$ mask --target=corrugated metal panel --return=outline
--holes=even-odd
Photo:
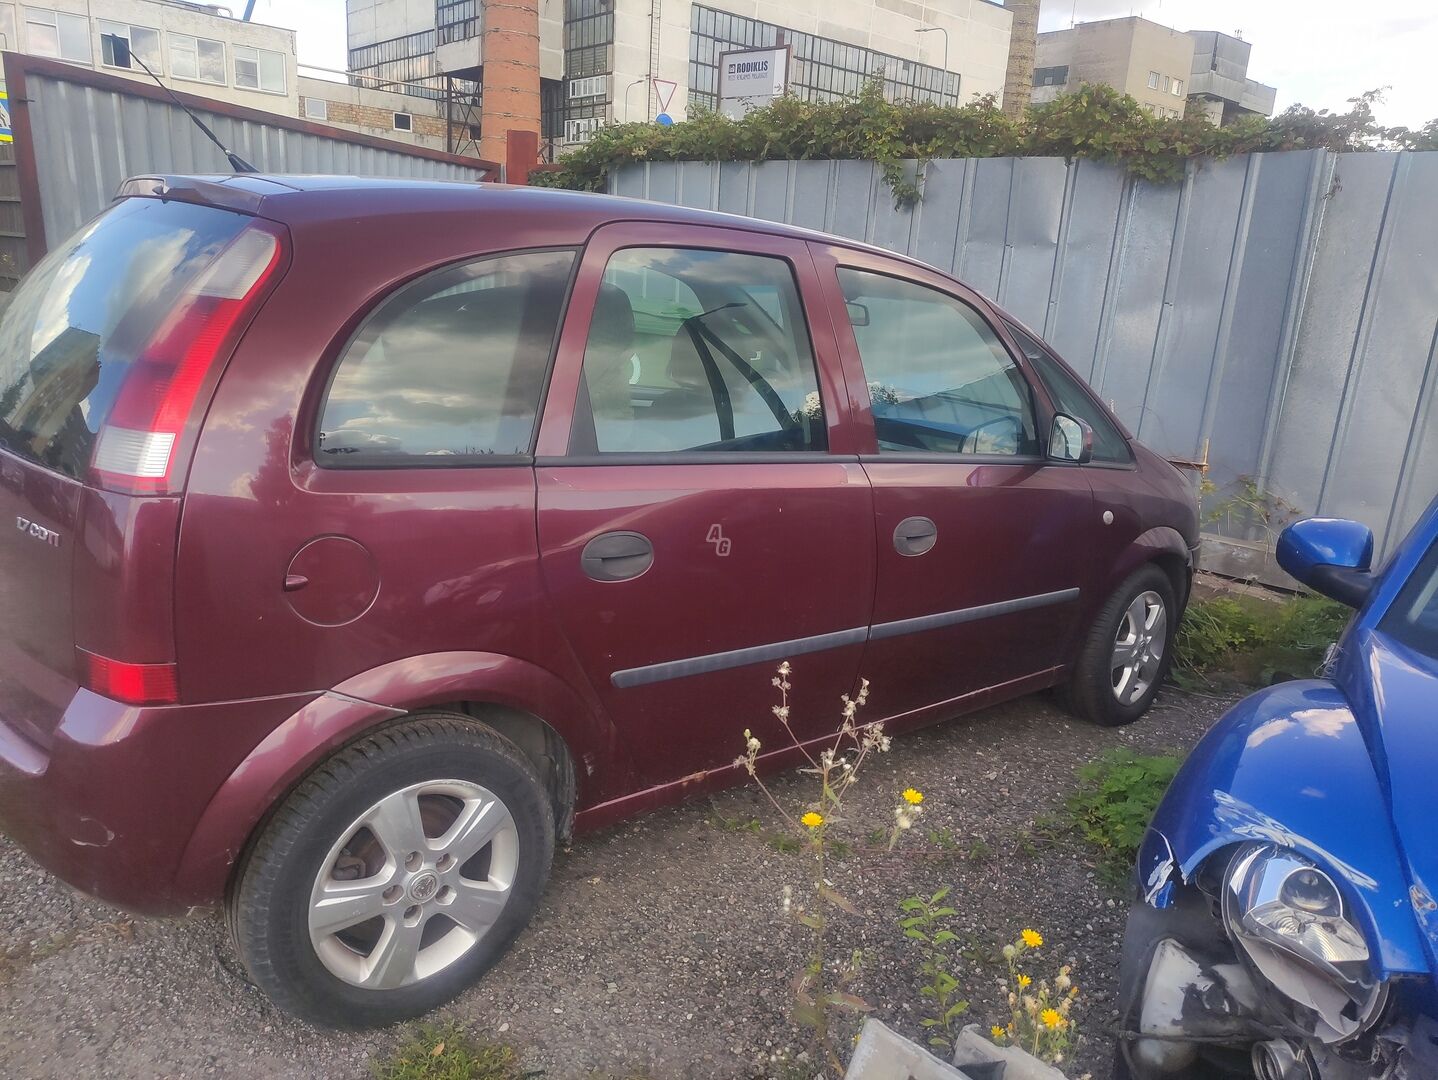
[[[1438,485],[1438,219],[1438,153],[1336,155],[1309,151],[1243,157],[1191,166],[1182,184],[1136,182],[1114,167],[1053,159],[946,160],[927,163],[921,204],[898,211],[876,165],[868,162],[658,163],[621,168],[612,184],[621,193],[801,224],[910,254],[962,278],[1041,331],[1150,446],[1173,457],[1196,458],[1208,450],[1212,479],[1222,490],[1249,478],[1296,512],[1350,515],[1372,526],[1383,550],[1391,547],[1431,500]],[[1234,519],[1223,526],[1234,535],[1264,539],[1264,526]]]
[[[109,203],[122,180],[140,173],[227,173],[231,169],[221,153],[176,105],[32,72],[26,77],[27,106],[33,135],[46,235],[51,242],[69,234]],[[482,169],[421,157],[402,149],[390,150],[201,111],[197,113],[225,145],[264,171],[280,173],[327,173],[475,181],[481,178]]]

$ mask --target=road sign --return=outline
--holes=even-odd
[[[656,79],[652,80],[655,88],[660,114],[667,114],[678,84],[671,80]]]
[[[657,123],[662,126],[671,126],[674,122],[673,118],[666,112],[662,112],[657,115],[656,120]]]

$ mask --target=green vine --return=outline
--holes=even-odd
[[[1051,102],[1031,107],[1021,120],[1004,116],[991,96],[963,106],[888,102],[876,80],[853,99],[818,104],[786,96],[735,121],[709,111],[697,111],[685,122],[666,127],[655,124],[625,124],[603,128],[563,158],[555,170],[531,173],[530,184],[581,190],[604,190],[611,170],[625,164],[649,161],[869,160],[877,163],[899,209],[921,200],[926,166],[933,159],[1008,156],[1050,156],[1115,163],[1137,177],[1158,182],[1180,181],[1189,160],[1263,151],[1323,148],[1338,151],[1393,149],[1438,149],[1438,118],[1418,130],[1381,127],[1372,112],[1382,93],[1374,90],[1352,99],[1346,114],[1295,106],[1275,118],[1247,118],[1219,128],[1202,116],[1159,119],[1133,98],[1101,85],[1086,85]]]

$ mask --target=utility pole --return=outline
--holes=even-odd
[[[1039,11],[1039,0],[1005,0],[1005,6],[1012,14],[1012,27],[1002,107],[1005,114],[1014,118],[1020,118],[1031,101],[1035,61],[1037,30]]]

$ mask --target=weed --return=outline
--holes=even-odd
[[[981,839],[973,839],[966,854],[967,861],[976,865],[983,865],[991,861],[994,856],[993,848]]]
[[[1071,981],[1069,965],[1061,966],[1051,985],[1047,979],[1041,978],[1036,985],[1030,975],[1019,970],[1022,957],[1041,948],[1044,943],[1043,935],[1032,929],[1024,929],[1017,940],[1003,947],[1002,954],[1008,969],[1008,980],[999,982],[1006,992],[1010,1015],[1008,1024],[991,1026],[990,1033],[995,1042],[1018,1045],[1042,1060],[1055,1064],[1061,1063],[1075,1033],[1071,1013],[1079,999],[1079,989]]]
[[[1121,879],[1133,862],[1145,831],[1165,791],[1179,768],[1180,758],[1173,756],[1143,756],[1126,749],[1115,749],[1078,768],[1079,787],[1067,798],[1067,807],[1073,826],[1104,855],[1103,868],[1109,877]]]
[[[961,1018],[968,1008],[968,1001],[956,998],[958,983],[951,971],[951,961],[944,947],[958,940],[957,935],[942,925],[957,914],[956,909],[943,904],[951,889],[947,885],[928,897],[914,896],[902,901],[899,906],[905,914],[898,924],[906,937],[923,943],[926,947],[920,970],[926,980],[920,991],[930,1014],[920,1021],[922,1026],[930,1031],[929,1044],[936,1047],[950,1047]]]
[[[508,1046],[473,1041],[457,1024],[423,1025],[414,1031],[387,1061],[374,1063],[372,1072],[377,1080],[522,1080],[527,1075],[521,1071],[516,1052]]]
[[[1310,677],[1321,668],[1328,646],[1340,636],[1351,612],[1341,605],[1320,596],[1296,596],[1280,603],[1252,597],[1220,596],[1191,602],[1176,637],[1175,675],[1180,684],[1192,684],[1207,674],[1226,673],[1246,682],[1263,685],[1284,677]]]

